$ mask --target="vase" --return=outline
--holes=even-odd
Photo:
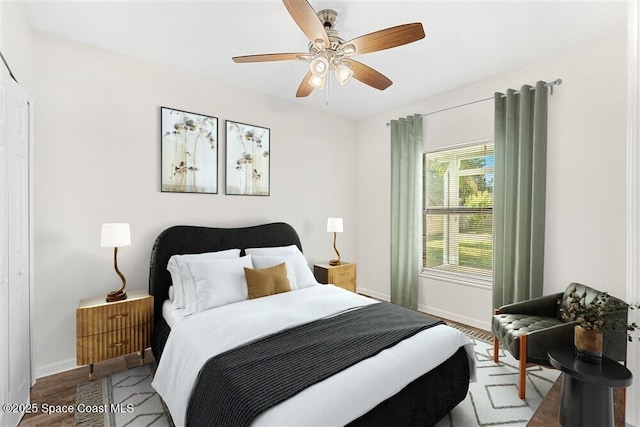
[[[576,325],[574,329],[574,343],[576,356],[580,359],[590,363],[601,363],[603,355],[603,332],[599,330],[592,330],[583,328],[582,326]]]

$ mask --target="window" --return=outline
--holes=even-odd
[[[492,278],[493,240],[493,171],[494,159],[493,142],[489,140],[458,148],[423,153],[423,244],[422,255],[423,271],[438,272],[449,275],[461,275],[484,282],[490,282]]]

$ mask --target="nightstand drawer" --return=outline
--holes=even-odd
[[[335,283],[334,284],[335,286],[340,287],[344,289],[355,293],[356,291],[356,285],[355,281],[345,281],[347,282]]]
[[[348,265],[340,266],[336,266],[329,271],[329,283],[337,285],[348,282],[354,282],[356,277],[354,265],[350,264]]]
[[[127,300],[96,306],[79,307],[76,312],[77,338],[106,333],[142,324],[149,321],[149,314],[153,309],[153,299],[151,297]]]
[[[77,338],[77,361],[78,365],[90,364],[128,354],[146,348],[150,341],[151,329],[150,323],[146,323],[127,328],[117,330],[106,333]]]

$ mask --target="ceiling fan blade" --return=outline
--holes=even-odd
[[[311,94],[314,89],[314,87],[309,84],[309,79],[311,78],[312,74],[311,72],[307,72],[307,73],[302,80],[300,84],[296,93],[296,97],[305,97]]]
[[[368,66],[352,59],[349,59],[344,62],[348,62],[353,72],[353,78],[354,78],[367,85],[380,90],[384,90],[392,84],[391,80],[379,72]]]
[[[410,23],[388,28],[367,34],[356,38],[342,44],[344,46],[351,44],[355,47],[355,54],[363,54],[388,49],[417,41],[425,37],[424,29],[421,23]]]
[[[293,19],[308,39],[313,43],[317,40],[320,39],[324,41],[326,47],[330,47],[330,42],[326,32],[315,11],[311,5],[305,0],[282,0],[285,6]]]
[[[302,55],[309,55],[306,53],[272,53],[270,54],[262,54],[241,56],[233,57],[233,61],[237,63],[243,63],[266,62],[277,61],[296,60]]]

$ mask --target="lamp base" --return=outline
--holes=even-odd
[[[127,298],[127,293],[123,290],[116,290],[118,291],[113,291],[108,293],[106,297],[106,301],[108,302],[112,302],[124,300]]]
[[[339,259],[333,259],[329,261],[329,265],[334,266],[341,265],[341,263]]]

